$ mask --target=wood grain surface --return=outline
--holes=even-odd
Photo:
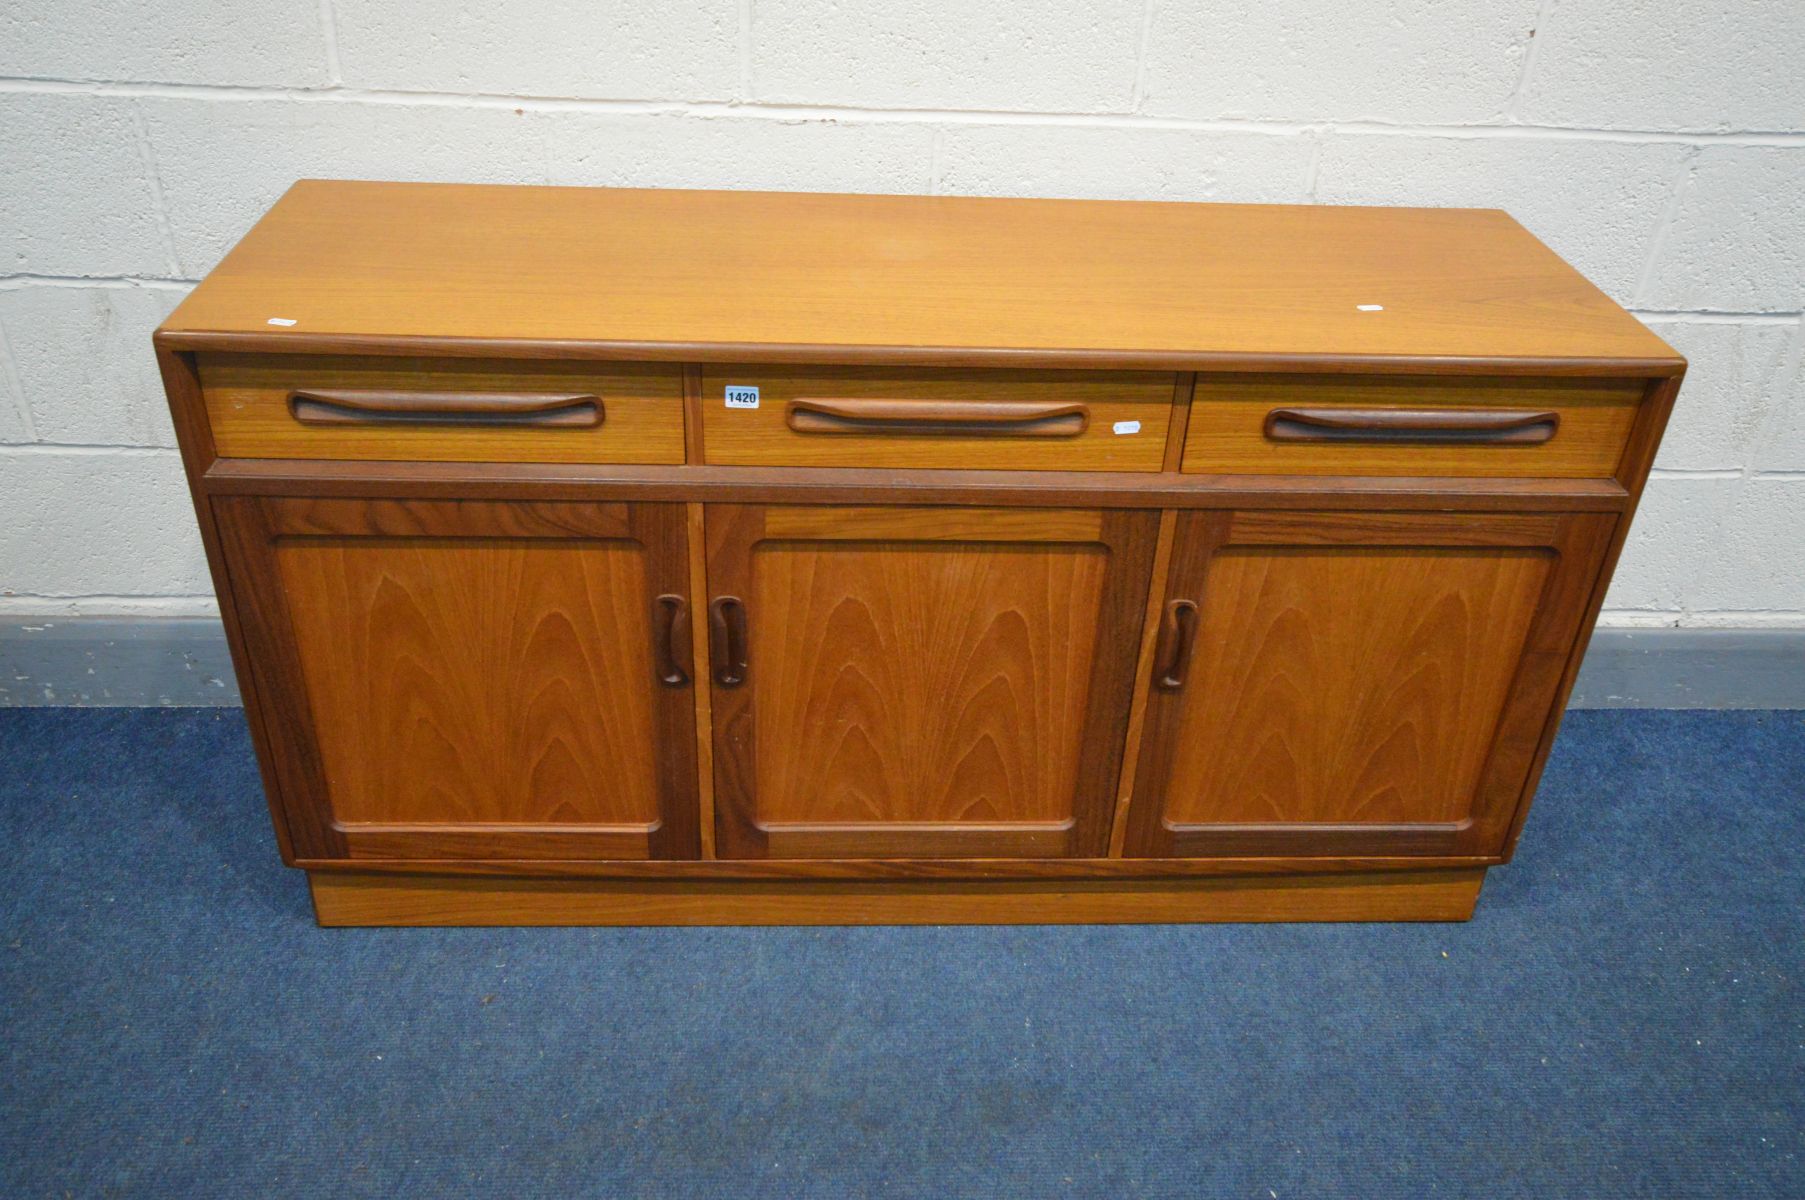
[[[158,331],[159,359],[286,861],[307,867],[325,923],[674,923],[1465,918],[1488,866],[1509,856],[1685,367],[1682,359],[1500,212],[490,187],[304,181],[296,186]],[[708,601],[731,597],[745,681],[723,684]],[[760,409],[728,411],[719,392],[728,382],[760,387]],[[295,419],[296,390],[328,397]]]
[[[1069,366],[1171,369],[1402,367],[1464,371],[1489,361],[1496,369],[1676,373],[1684,360],[1510,218],[1497,211],[478,186],[307,180],[296,184],[163,325],[169,348],[319,349],[581,356],[727,362],[904,362],[941,366]]]
[[[310,882],[317,917],[322,925],[812,925],[1054,923],[1079,924],[1239,921],[1467,920],[1471,915],[1486,872],[1480,868],[1373,874],[1332,874],[1155,881],[978,882],[648,882],[311,872]]]
[[[1161,513],[1140,641],[1123,757],[1116,786],[1116,797],[1108,854],[1118,858],[1124,853],[1128,814],[1131,809],[1148,699],[1152,688],[1154,661],[1157,650],[1177,524],[1177,514],[1169,510]]]
[[[257,687],[233,585],[230,562],[205,479],[206,471],[216,460],[194,356],[157,347],[155,355],[176,437],[201,543],[219,605],[221,622],[231,656],[277,846],[284,863],[296,862],[295,844],[290,832],[290,818],[283,805],[279,777],[266,722],[280,717],[272,712]]]
[[[1518,730],[1545,709],[1555,683],[1544,657],[1577,623],[1570,596],[1590,585],[1610,523],[1540,515],[1222,513],[1181,516],[1167,595],[1196,605],[1195,636],[1168,656],[1184,660],[1181,687],[1151,689],[1128,837],[1129,852],[1146,855],[1268,853],[1495,853],[1531,765]]]
[[[652,636],[643,549],[631,543],[517,539],[285,538],[275,557],[290,604],[337,819],[344,824],[654,825],[658,818],[651,707]]]
[[[750,666],[747,683],[715,689],[717,798],[722,856],[969,854],[1026,853],[1048,856],[1104,850],[1116,757],[1119,753],[1155,521],[1058,510],[996,514],[957,509],[820,510],[714,508],[708,512],[711,590],[745,601]]]
[[[541,878],[663,880],[912,880],[916,881],[1177,879],[1214,876],[1305,875],[1331,873],[1372,873],[1489,867],[1503,861],[1499,855],[1272,855],[1181,858],[980,858],[732,858],[705,860],[568,858],[412,859],[408,858],[298,859],[293,865],[321,873],[385,871],[410,874],[513,875]]]
[[[1549,565],[1548,552],[1525,548],[1404,548],[1332,550],[1248,547],[1220,552],[1210,566],[1189,673],[1196,690],[1176,734],[1178,750],[1169,779],[1166,819],[1173,824],[1454,824],[1465,819]]]
[[[352,855],[469,858],[502,852],[527,857],[689,855],[696,853],[694,710],[688,688],[661,683],[655,663],[654,597],[688,592],[682,507],[293,500],[224,505],[222,521],[238,540],[261,649],[252,649],[261,690],[281,698],[285,805]]]
[[[706,430],[707,461],[714,464],[1069,470],[1159,471],[1163,460],[1174,386],[1172,374],[1107,372],[943,371],[867,368],[777,367],[751,364],[704,368],[702,406]],[[1043,404],[1077,408],[1084,418],[1082,432],[1072,437],[904,432],[904,422],[891,421],[890,428],[857,432],[812,433],[794,431],[786,419],[791,405],[813,399],[845,400],[847,409],[874,402],[920,402],[946,408],[977,404],[1007,412]],[[758,386],[761,404],[756,410],[725,406],[726,386]]]
[[[1396,377],[1234,376],[1199,380],[1185,437],[1182,469],[1187,473],[1239,473],[1312,476],[1369,475],[1523,477],[1534,478],[1613,477],[1621,458],[1646,385],[1640,380],[1405,379]],[[1542,444],[1465,444],[1403,441],[1277,441],[1264,428],[1272,413],[1297,408],[1438,414],[1505,410],[1552,414],[1558,423],[1552,437]]]
[[[768,542],[756,552],[752,636],[761,657],[757,680],[760,818],[769,829],[790,822],[849,825],[919,822],[934,824],[1045,824],[1061,832],[1071,819],[1093,641],[1108,558],[1102,546],[971,548],[968,543],[927,546]]]
[[[1544,767],[1548,759],[1591,636],[1604,603],[1619,558],[1625,546],[1656,455],[1675,406],[1684,377],[1683,373],[1651,381],[1617,473],[1629,493],[1603,547],[1601,567],[1586,593],[1562,596],[1555,602],[1571,604],[1580,613],[1574,635],[1562,653],[1553,698],[1539,730],[1522,796],[1512,819],[1502,852],[1506,861],[1513,855]]]
[[[681,369],[674,364],[592,364],[533,361],[489,361],[289,355],[225,354],[198,355],[203,393],[220,455],[291,459],[650,463],[681,464],[685,459]],[[313,389],[354,389],[408,393],[591,393],[598,398],[601,421],[589,428],[529,428],[471,420],[412,424],[387,423],[312,425],[299,422],[289,409],[292,392]]]

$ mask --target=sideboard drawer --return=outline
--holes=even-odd
[[[215,444],[221,456],[307,459],[626,463],[681,464],[684,460],[681,369],[678,365],[238,354],[199,355],[199,374]]]
[[[1645,385],[1642,381],[1569,379],[1437,378],[1240,375],[1197,378],[1182,461],[1183,472],[1216,474],[1462,476],[1553,478],[1606,478],[1616,474]]]
[[[1159,372],[995,371],[729,366],[704,368],[702,393],[705,460],[713,464],[1157,472],[1161,467],[1174,392],[1174,376]]]

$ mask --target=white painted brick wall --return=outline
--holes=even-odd
[[[0,126],[5,162],[0,171],[0,236],[6,274],[122,276],[166,274],[174,267],[159,227],[159,202],[140,135],[137,103],[129,98],[27,91],[0,94]]]
[[[1716,145],[1701,149],[1678,189],[1672,221],[1662,232],[1662,252],[1652,260],[1648,284],[1640,298],[1654,307],[1796,312],[1805,304],[1805,155],[1796,144],[1783,147]]]
[[[0,510],[8,518],[0,524],[0,596],[41,596],[58,598],[119,595],[165,597],[209,596],[211,587],[177,453],[169,450],[118,449],[102,450],[39,446],[12,451],[0,467]],[[49,611],[60,611],[65,603],[49,603]]]
[[[750,4],[747,97],[761,101],[914,110],[987,110],[1061,112],[1127,112],[1130,107],[1145,0],[1015,0],[1009,3],[974,3],[958,0],[916,5],[889,0],[758,0]]]
[[[698,0],[485,0],[481,3],[396,3],[391,0],[332,0],[338,62],[346,86],[420,91],[626,99],[727,100],[736,97],[740,81],[738,15],[734,4]]]
[[[1536,0],[1486,0],[1482,3],[1448,3],[1443,0],[1318,0],[1305,6],[1261,0],[1148,4],[1152,16],[1143,75],[1144,111],[1199,119],[1248,118],[1291,121],[1468,122],[1493,120],[1503,115],[1514,95],[1535,22]]]
[[[1797,373],[1789,359],[1797,338],[1796,322],[1775,322],[1746,318],[1711,322],[1663,316],[1646,320],[1650,328],[1689,359],[1688,378],[1656,459],[1657,469],[1687,471],[1738,471],[1758,453],[1776,411],[1798,404]]]
[[[1721,528],[1742,481],[1736,477],[1663,476],[1650,479],[1612,584],[1608,602],[1625,624],[1673,624],[1677,615],[1699,607],[1695,599],[1699,578],[1721,542]]]
[[[1805,126],[1805,89],[1800,88],[1800,49],[1805,46],[1805,7],[1796,0],[1737,0],[1723,4],[1638,0],[1565,0],[1544,5],[1534,72],[1517,111],[1527,121],[1557,125],[1639,130],[1754,131],[1797,131]]]
[[[152,332],[187,293],[186,284],[66,286],[29,284],[0,291],[0,323],[37,440],[59,445],[173,447],[176,441],[154,359],[144,351]]]
[[[316,0],[233,0],[229,3],[165,2],[119,3],[115,0],[58,0],[54,3],[12,3],[0,10],[0,74],[12,77],[106,82],[124,80],[203,84],[322,86],[329,81],[326,35]]]
[[[422,181],[514,182],[543,176],[543,157],[533,122],[510,107],[461,108],[435,104],[349,103],[286,98],[146,99],[139,102],[160,178],[174,251],[182,272],[191,279],[206,275],[243,232],[298,178],[314,176]]]
[[[1504,208],[1603,289],[1621,298],[1633,293],[1687,154],[1686,147],[1671,143],[1554,140],[1531,136],[1429,136],[1390,132],[1334,134],[1325,140],[1314,197],[1325,204],[1395,204],[1402,198],[1421,205]]]
[[[928,190],[934,133],[927,125],[815,119],[782,121],[681,114],[638,115],[562,111],[534,115],[534,128],[542,143],[547,182],[563,185],[684,187],[711,187],[726,179],[743,189],[912,193]]]
[[[248,0],[235,4],[65,2],[0,8],[0,613],[207,611],[211,596],[148,348],[147,331],[296,176],[1244,201],[1504,206],[1693,360],[1692,372],[1607,606],[1606,624],[1805,625],[1805,86],[1805,4],[1784,0],[1705,6],[1622,0],[1264,2],[1244,0],[1029,0],[1009,5],[871,0],[486,0]]]
[[[939,157],[938,190],[947,194],[998,196],[1025,195],[1063,198],[1198,201],[1234,199],[1245,202],[1292,202],[1306,189],[1315,152],[1311,140],[1293,135],[1159,128],[963,124],[945,129]]]

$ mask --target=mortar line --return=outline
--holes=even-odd
[[[1684,309],[1668,310],[1631,307],[1626,310],[1641,320],[1663,323],[1778,325],[1789,326],[1799,322],[1801,314],[1796,311],[1741,311],[1704,309],[1688,310]]]
[[[140,288],[158,290],[186,290],[193,287],[198,281],[190,279],[141,276],[77,276],[19,273],[0,276],[0,290],[19,290],[36,286],[123,288]]]
[[[153,600],[182,600],[212,598],[208,593],[75,593],[62,594],[21,591],[9,591],[0,596],[7,600],[27,599],[46,600],[126,599],[142,601]]]
[[[17,363],[11,351],[4,324],[0,321],[0,368],[4,369],[5,376],[10,385],[16,410],[27,438],[34,443],[38,440],[35,419],[25,393],[23,382],[18,373]]]
[[[329,87],[336,88],[341,87],[343,81],[341,63],[337,41],[336,17],[332,0],[319,0],[319,15],[322,28],[325,63]]]
[[[1607,608],[1600,611],[1598,627],[1627,630],[1673,628],[1711,631],[1716,630],[1791,629],[1805,627],[1805,611],[1784,608],[1774,609],[1667,609]]]
[[[1312,145],[1306,169],[1306,178],[1304,192],[1306,201],[1312,205],[1318,202],[1321,163],[1326,150],[1326,142],[1333,132],[1333,127],[1314,131],[1309,135]]]
[[[754,23],[753,0],[737,0],[738,37],[737,42],[739,86],[739,105],[750,105],[753,100],[753,35]]]
[[[1643,268],[1633,293],[1633,299],[1638,302],[1646,299],[1653,282],[1671,230],[1676,220],[1682,202],[1693,180],[1700,151],[1696,146],[1682,155],[1679,165],[1680,175],[1671,190],[1650,241]]]
[[[568,97],[488,92],[467,93],[358,88],[282,88],[265,86],[82,81],[16,76],[0,78],[0,92],[256,102],[279,100],[311,103],[384,104],[478,108],[523,107],[552,111],[581,111],[633,115],[676,115],[712,118],[731,116],[788,122],[805,121],[1092,126],[1287,135],[1333,126],[1337,132],[1375,136],[1418,136],[1451,138],[1603,141],[1612,143],[1805,147],[1805,131],[1647,130],[1489,122],[1437,125],[1315,117],[1288,121],[1245,118],[1200,119],[1117,113],[1086,113],[1009,110],[863,107],[859,106]]]
[[[1534,65],[1538,57],[1538,46],[1546,39],[1545,32],[1552,17],[1557,0],[1540,0],[1534,19],[1535,24],[1530,33],[1525,50],[1524,59],[1515,88],[1504,106],[1504,117],[1513,123],[1520,119],[1522,102],[1526,99]]]
[[[0,595],[0,619],[12,623],[31,622],[49,626],[60,620],[83,618],[121,618],[163,616],[203,618],[218,617],[218,598],[204,593],[185,593],[138,595],[127,593],[91,593],[65,595],[14,592]]]
[[[158,162],[151,141],[141,103],[134,101],[130,106],[136,146],[151,194],[151,205],[153,216],[165,254],[171,276],[180,276],[182,268],[176,247]]]
[[[1137,41],[1134,75],[1131,84],[1129,102],[1129,113],[1140,113],[1146,94],[1146,73],[1157,0],[1145,0]]]
[[[130,457],[134,458],[174,456],[179,453],[175,447],[137,444],[60,443],[38,441],[33,443],[0,444],[0,457],[30,457],[59,455],[81,457]]]
[[[1746,465],[1745,486],[1750,479],[1766,482],[1805,483],[1805,470],[1782,468],[1773,470],[1757,469],[1755,465],[1756,457],[1766,447],[1775,444],[1773,436],[1788,413],[1785,394],[1767,415],[1759,435],[1759,444]],[[1805,368],[1805,315],[1800,315],[1796,321],[1793,333],[1782,356],[1780,378],[1802,379]]]

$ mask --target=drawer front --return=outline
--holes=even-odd
[[[1172,374],[1068,371],[960,371],[756,366],[703,369],[704,459],[713,464],[854,467],[1120,471],[1158,471],[1162,463],[1175,383]]]
[[[674,364],[616,364],[280,355],[208,354],[199,358],[201,384],[218,453],[222,456],[309,459],[679,464],[684,461],[681,368]]]
[[[1182,460],[1183,472],[1224,474],[1458,476],[1554,478],[1607,478],[1617,471],[1644,388],[1639,381],[1222,376],[1197,379]]]

